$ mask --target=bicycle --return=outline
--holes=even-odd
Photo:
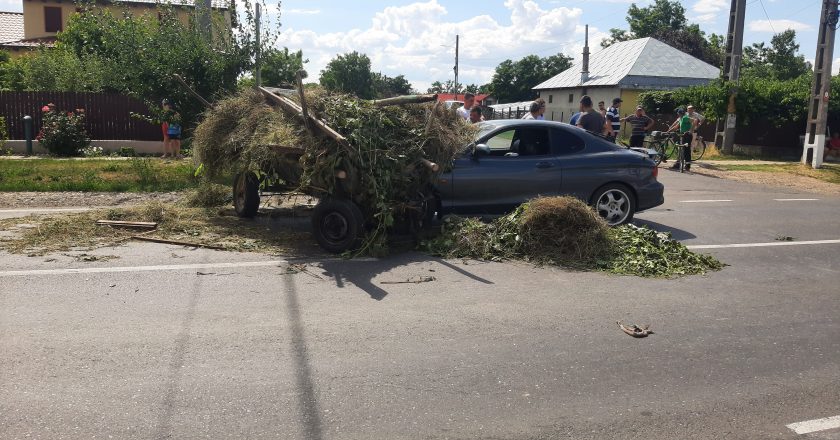
[[[700,160],[703,156],[705,152],[706,148],[706,143],[703,138],[699,133],[695,132],[694,140],[691,145],[691,151],[690,155],[692,161],[696,161]]]
[[[658,152],[656,163],[658,165],[663,162],[667,162],[667,159],[674,155],[676,149],[677,141],[679,135],[677,133],[664,131],[653,131],[650,135],[646,137],[644,142],[646,147],[654,150]]]

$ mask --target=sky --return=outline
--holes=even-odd
[[[371,58],[373,70],[389,76],[404,75],[417,90],[424,91],[435,81],[454,79],[455,38],[460,34],[460,58],[459,83],[481,85],[489,82],[497,65],[507,59],[517,60],[531,53],[545,57],[561,52],[580,60],[583,44],[585,23],[590,25],[590,45],[592,52],[600,50],[600,42],[612,28],[627,28],[626,13],[633,0],[387,0],[284,0],[280,9],[281,34],[277,46],[303,50],[310,82],[316,80],[327,63],[337,55],[353,51],[363,52]],[[814,59],[821,0],[747,0],[745,45],[763,41],[769,43],[773,34],[791,28],[796,30],[801,53],[809,60]],[[689,21],[696,23],[707,33],[723,34],[727,28],[730,0],[682,0]],[[0,10],[21,11],[22,0],[0,0]],[[270,11],[277,11],[277,0],[266,0]],[[645,7],[654,0],[635,0],[636,6]],[[839,59],[834,61],[835,73],[840,67]]]

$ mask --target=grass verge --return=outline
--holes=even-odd
[[[42,159],[0,159],[0,191],[53,191],[116,192],[153,192],[176,191],[195,187],[200,180],[194,176],[195,168],[191,161],[165,161],[149,158],[133,158],[126,160],[92,159],[60,159],[44,158]]]
[[[785,173],[800,176],[810,177],[827,182],[836,184],[840,184],[840,164],[826,163],[819,169],[815,169],[809,166],[798,163],[793,163],[789,164],[717,164],[714,168],[725,171],[751,171],[773,173]]]
[[[113,220],[157,222],[159,227],[143,236],[216,246],[232,251],[256,251],[270,253],[284,253],[303,243],[310,243],[309,234],[276,229],[255,221],[242,220],[234,216],[222,215],[218,209],[196,208],[157,202],[151,202],[144,205],[128,208],[99,210],[65,215],[35,216],[0,220],[0,229],[11,231],[11,237],[0,239],[0,249],[35,256],[55,252],[64,252],[72,250],[88,250],[121,244],[142,233],[131,229],[96,225],[96,220],[102,219]]]

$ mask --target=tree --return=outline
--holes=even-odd
[[[373,73],[372,77],[374,93],[376,98],[384,98],[412,94],[412,85],[405,79],[404,75],[399,75],[393,78],[379,73]]]
[[[689,24],[685,15],[685,9],[679,1],[671,0],[656,0],[654,4],[641,8],[634,3],[630,6],[626,17],[629,27],[629,31],[615,28],[610,29],[610,37],[601,40],[601,46],[605,48],[617,42],[625,41],[638,38],[652,37],[693,56],[719,67],[722,65],[722,57],[718,56],[717,49],[719,42],[716,38],[713,44],[706,40],[705,35],[696,24]]]
[[[294,84],[296,80],[296,73],[303,68],[303,64],[309,62],[303,58],[302,51],[290,52],[288,48],[283,48],[283,50],[273,48],[268,50],[262,55],[261,64],[261,78],[264,85],[277,86],[281,84]]]
[[[501,102],[512,102],[532,99],[535,95],[533,87],[572,66],[572,58],[562,54],[558,54],[544,58],[534,55],[527,56],[515,62],[511,60],[506,60],[499,64],[488,87],[488,92],[492,94]]]
[[[783,81],[796,78],[812,70],[810,64],[806,62],[803,55],[797,55],[800,46],[796,43],[796,35],[794,30],[789,30],[776,34],[772,37],[770,46],[765,46],[764,42],[754,44],[744,48],[742,64],[742,71],[747,75],[759,78],[771,78]]]
[[[373,85],[373,76],[371,70],[371,61],[367,55],[353,51],[353,52],[338,56],[329,62],[326,67],[321,73],[320,84],[328,90],[353,94],[362,99],[372,99],[375,97]]]

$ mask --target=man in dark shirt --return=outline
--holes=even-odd
[[[618,136],[621,128],[620,119],[620,106],[623,101],[619,98],[614,98],[612,102],[612,107],[608,108],[605,115],[606,119],[610,122],[610,136],[614,141]]]
[[[636,109],[635,114],[622,119],[622,120],[631,124],[632,128],[630,139],[630,147],[642,147],[646,133],[652,128],[655,123],[653,119],[645,115],[643,107],[639,106]]]
[[[590,97],[584,94],[580,101],[581,116],[579,117],[576,125],[588,131],[598,134],[602,134],[604,130],[605,120],[603,116],[597,111],[593,109],[593,103]]]

